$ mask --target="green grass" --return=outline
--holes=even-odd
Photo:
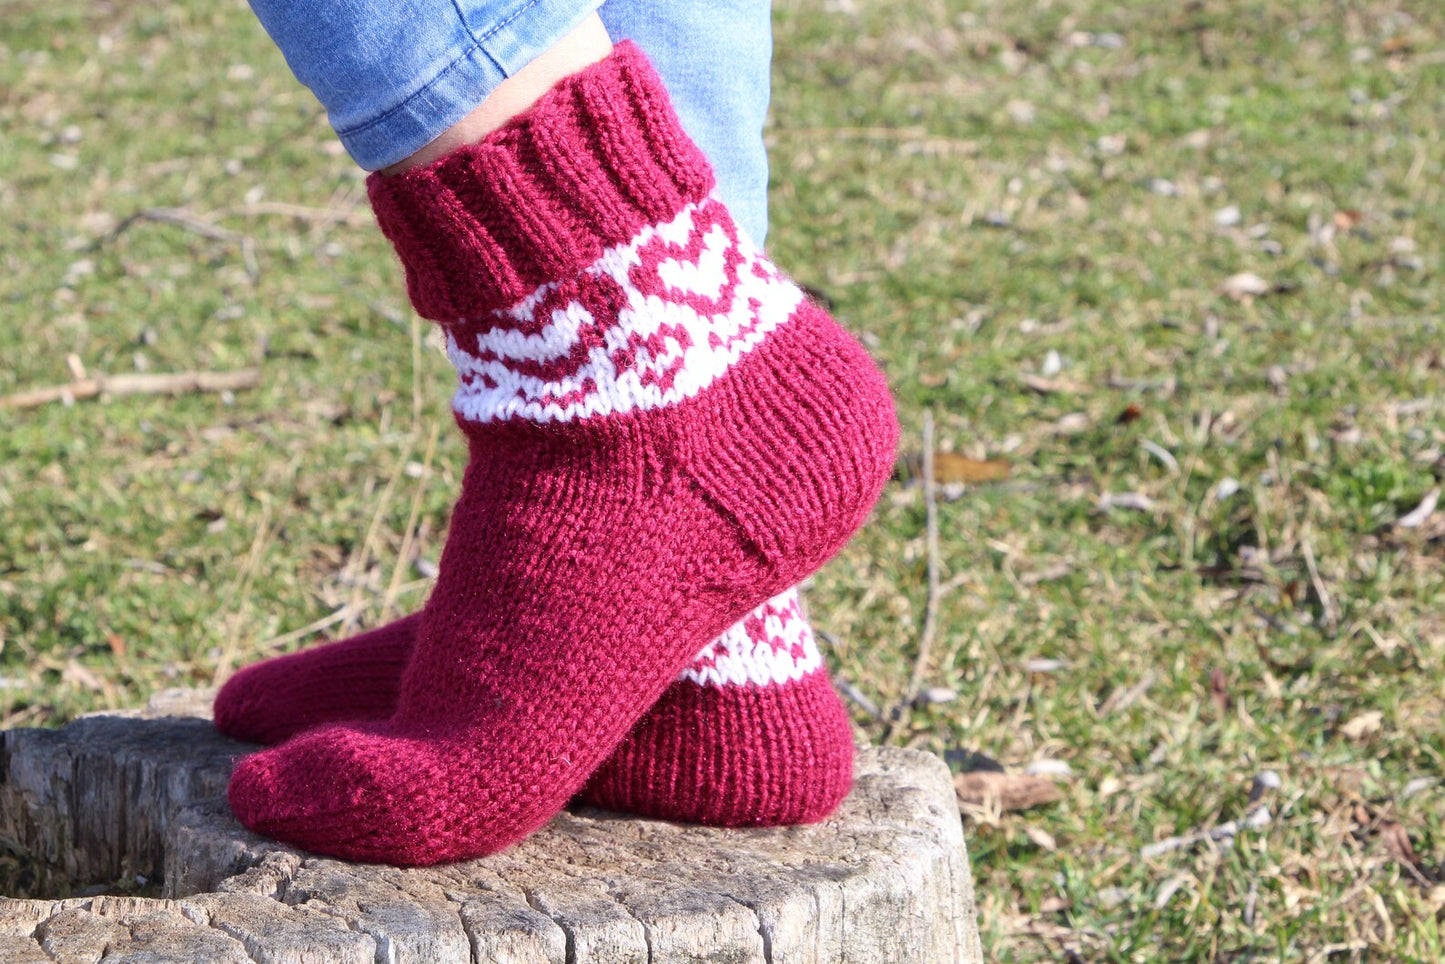
[[[958,700],[911,711],[896,739],[958,759],[977,750],[1016,770],[1045,757],[1072,766],[1062,802],[1021,813],[968,813],[982,925],[992,958],[1015,961],[1441,961],[1445,951],[1445,508],[1415,531],[1394,527],[1445,475],[1445,136],[1445,11],[1435,3],[1265,0],[1187,2],[785,0],[777,11],[771,252],[781,265],[828,296],[889,372],[914,454],[925,411],[934,415],[939,449],[1010,462],[1008,479],[953,492],[940,505],[940,627],[926,684],[956,689]],[[5,725],[52,725],[84,710],[136,704],[158,687],[208,683],[237,665],[317,639],[297,632],[336,613],[328,634],[378,623],[422,601],[465,455],[446,423],[451,372],[406,308],[393,257],[369,223],[360,179],[243,5],[13,0],[0,56],[0,394],[69,380],[68,355],[92,372],[263,368],[261,387],[229,396],[125,397],[0,412],[0,629]],[[904,693],[928,599],[923,490],[899,480],[855,543],[813,580],[809,601],[836,670],[885,709]],[[1251,781],[1268,769],[1282,781],[1262,798],[1272,818],[1222,846],[1199,844],[1144,858],[1147,844],[1246,817]],[[1236,302],[1218,287],[1240,271],[1266,279],[1270,293]],[[132,216],[175,207],[218,233]],[[1104,493],[1147,494],[1150,509],[1098,508]],[[1054,351],[1056,392],[1027,388]],[[1418,859],[1408,867],[1389,844],[1402,830]],[[886,727],[859,711],[860,728],[876,741]]]

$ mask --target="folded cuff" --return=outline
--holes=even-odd
[[[671,220],[688,204],[702,201],[714,186],[710,165],[682,129],[659,78],[638,47],[624,41],[605,59],[559,82],[533,106],[475,145],[464,146],[431,164],[391,176],[371,174],[366,185],[381,230],[393,244],[405,268],[409,294],[418,314],[438,322],[471,318],[515,304],[543,284],[567,278],[596,261],[607,248],[627,242],[646,226]]]

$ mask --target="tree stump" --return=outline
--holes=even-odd
[[[860,751],[855,789],[835,817],[812,827],[724,830],[636,819],[587,808],[566,811],[522,844],[492,858],[416,870],[350,863],[307,855],[248,833],[231,818],[223,793],[233,760],[250,748],[219,736],[208,723],[209,693],[173,690],[142,711],[84,717],[58,730],[21,729],[0,733],[0,842],[21,860],[30,893],[75,893],[64,900],[0,898],[0,960],[12,964],[372,964],[449,964],[455,962],[654,964],[673,962],[886,962],[976,964],[982,960],[975,923],[972,883],[953,791],[946,768],[933,756],[897,748]]]

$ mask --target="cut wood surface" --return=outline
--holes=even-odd
[[[176,691],[160,695],[146,711],[81,718],[59,730],[11,730],[0,734],[0,838],[50,888],[159,887],[159,898],[103,893],[60,900],[0,899],[0,961],[103,964],[234,962],[241,964],[450,964],[454,962],[645,964],[680,962],[889,962],[971,964],[981,962],[970,873],[950,774],[937,758],[914,751],[876,748],[860,751],[855,789],[838,813],[823,824],[787,828],[724,830],[635,819],[587,808],[564,812],[533,837],[497,856],[443,867],[406,869],[348,863],[305,854],[249,834],[231,818],[223,793],[233,759],[250,749],[215,734],[207,719],[209,693]]]

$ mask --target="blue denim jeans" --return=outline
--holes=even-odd
[[[768,105],[771,52],[770,0],[604,0],[499,0],[250,0],[253,9],[298,78],[319,97],[344,147],[363,168],[375,171],[408,157],[474,109],[500,83],[565,36],[596,8],[613,40],[633,39],[652,61],[668,89],[683,125],[715,167],[719,194],[743,229],[761,245],[767,230],[767,161],[761,132]]]

